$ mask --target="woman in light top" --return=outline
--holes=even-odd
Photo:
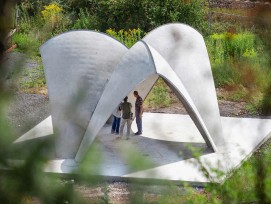
[[[113,117],[114,117],[111,130],[111,134],[117,134],[118,136],[119,132],[121,117],[121,111],[120,106],[118,106],[113,113]]]

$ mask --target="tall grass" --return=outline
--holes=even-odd
[[[207,49],[208,49],[216,87],[224,87],[229,93],[224,97],[229,100],[248,102],[247,109],[252,112],[256,112],[260,111],[261,102],[263,99],[263,95],[270,81],[271,75],[271,71],[269,68],[267,54],[264,48],[264,45],[260,39],[254,34],[249,32],[235,33],[231,33],[230,32],[219,34],[215,33],[206,38]]]
[[[214,64],[221,64],[225,62],[226,60],[231,59],[239,60],[243,58],[247,58],[251,59],[256,58],[258,54],[255,47],[256,43],[255,42],[256,38],[254,34],[246,32],[244,33],[239,33],[237,34],[228,32],[226,33],[218,34],[216,33],[211,35],[206,39],[207,41],[208,49],[210,54],[211,62]]]

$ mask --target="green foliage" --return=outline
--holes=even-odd
[[[79,11],[78,17],[75,21],[72,27],[72,29],[90,29],[95,30],[93,29],[97,28],[97,23],[95,17],[89,13],[87,9],[80,8]]]
[[[49,2],[49,0],[44,0],[46,1],[40,0],[21,0],[19,4],[20,8],[32,16],[39,13],[42,9],[43,5]]]
[[[23,0],[20,4],[20,8],[31,17],[40,15],[48,6],[55,11],[57,11],[49,6],[52,5],[56,5],[63,10],[63,12],[57,12],[60,14],[71,13],[75,13],[73,25],[67,25],[72,28],[77,29],[82,29],[89,28],[104,31],[109,28],[117,30],[122,30],[120,29],[128,30],[132,28],[139,28],[145,31],[149,31],[165,23],[180,22],[189,24],[204,32],[206,29],[206,23],[204,19],[205,9],[203,6],[203,0],[192,0],[188,1],[182,0],[166,0],[168,1],[160,0],[124,0],[119,1],[111,0],[91,0],[85,1],[81,0],[79,1],[69,0],[64,3],[63,1],[54,1],[58,3],[55,4],[50,1],[41,1]],[[60,18],[59,23],[63,20],[67,20],[68,15],[64,15],[66,18]]]
[[[23,91],[24,89],[26,90],[32,88],[37,88],[44,87],[46,83],[45,76],[43,68],[41,65],[36,68],[29,69],[27,68],[23,71],[21,79],[19,83],[20,85],[20,87]]]
[[[263,42],[252,33],[245,32],[235,34],[231,33],[213,34],[206,38],[206,44],[209,52],[215,84],[218,87],[223,87],[231,93],[224,98],[228,100],[241,101],[247,102],[247,110],[251,113],[261,110],[262,103],[259,101],[266,101],[263,94],[267,88],[267,85],[270,84],[271,74],[268,64],[268,59],[266,51],[265,51]]]
[[[150,92],[145,101],[147,106],[152,107],[166,107],[170,106],[171,102],[170,90],[165,83],[162,78],[159,78],[158,80],[151,91]]]
[[[13,40],[13,44],[14,42],[17,46],[18,51],[25,53],[26,53],[32,56],[36,56],[39,55],[39,48],[41,44],[38,39],[36,39],[32,34],[19,33],[15,33],[12,40]]]
[[[246,108],[250,113],[254,113],[258,112],[262,109],[261,106],[266,102],[261,103],[261,101],[268,101],[268,100],[264,94],[268,88],[268,84],[270,84],[271,72],[266,65],[262,67],[256,64],[250,64],[244,61],[240,62],[232,62],[234,61],[229,61],[222,64],[218,64],[214,65],[212,69],[215,81],[216,86],[220,87],[224,87],[229,93],[223,97],[227,100],[240,101],[244,101],[248,103]],[[267,108],[267,103],[265,107]]]
[[[215,83],[217,87],[221,87],[226,85],[233,81],[236,76],[236,73],[234,69],[233,70],[230,63],[226,63],[226,62],[222,64],[216,64],[212,66],[213,75]]]
[[[51,36],[54,36],[62,33],[68,30],[71,23],[69,16],[70,15],[65,14],[61,5],[57,5],[57,4],[52,3],[50,4],[44,7],[44,8],[41,12],[42,17],[44,25],[43,29],[45,29],[48,31],[46,32],[51,31]]]
[[[19,6],[20,14],[19,23],[18,21],[19,27],[19,31],[27,33],[32,32],[38,33],[38,31],[49,32],[54,32],[54,29],[58,29],[61,27],[64,29],[63,32],[69,28],[69,23],[71,23],[69,17],[69,15],[65,13],[65,12],[61,5],[52,3],[52,4],[42,6],[42,7],[38,9],[40,11],[35,13],[35,15],[34,15],[30,13],[25,9],[24,9],[22,5]],[[26,30],[20,27],[25,24],[29,24],[27,25],[30,26],[30,29]]]
[[[139,29],[130,29],[126,31],[124,30],[115,31],[111,29],[106,30],[106,33],[111,36],[115,38],[124,44],[128,47],[130,48],[131,47],[137,42],[143,38],[145,34],[143,31],[138,28]]]
[[[203,1],[191,0],[192,1],[176,0],[169,0],[165,1],[161,0],[157,1],[157,0],[146,1],[144,7],[146,7],[147,12],[146,13],[147,19],[151,20],[149,21],[151,29],[158,27],[159,25],[174,22],[179,22],[184,23],[190,25],[203,32],[204,32],[207,26],[206,22],[204,20],[205,13]]]
[[[90,12],[96,15],[100,25],[97,29],[103,31],[109,28],[117,30],[123,29],[127,30],[131,28],[139,28],[145,31],[149,31],[161,25],[166,23],[179,22],[186,23],[191,25],[202,31],[206,28],[206,23],[204,20],[204,12],[203,1],[193,0],[189,1],[173,0],[124,0],[120,1],[108,0],[102,0],[100,1],[95,1],[90,8]]]
[[[42,17],[43,17],[45,21],[49,21],[50,23],[54,23],[55,21],[59,21],[59,17],[60,17],[63,10],[61,7],[56,4],[52,3],[52,4],[47,5],[49,6],[44,6],[44,10],[41,11]]]
[[[38,198],[38,201],[42,203],[66,203],[64,202],[72,203],[76,197],[72,187],[71,188],[60,180],[49,176],[48,174],[44,174],[43,170],[45,163],[49,160],[48,155],[44,155],[44,151],[49,151],[53,146],[51,142],[45,143],[41,142],[40,144],[36,145],[29,152],[27,148],[20,148],[15,150],[11,147],[12,143],[16,137],[7,119],[6,114],[7,106],[10,102],[11,97],[14,93],[7,87],[5,79],[2,74],[10,70],[10,67],[5,67],[3,63],[0,63],[0,132],[0,172],[1,170],[0,179],[0,203],[10,204],[19,203],[17,204],[29,203],[34,197]],[[0,25],[1,33],[6,31],[4,30],[11,27],[3,27],[3,22],[8,22],[9,15],[9,6],[11,6],[13,1],[8,1],[2,0],[0,8],[0,18],[1,19]],[[21,155],[21,153],[26,153],[25,156],[24,161],[12,163],[9,159],[16,155]],[[18,42],[24,50],[28,39],[24,36],[17,36]],[[3,59],[3,49],[0,50],[0,59]],[[1,35],[0,43],[5,43]],[[17,64],[21,65],[18,61],[13,63]],[[77,203],[82,203],[79,198]]]
[[[206,24],[204,20],[204,15],[205,15],[202,1],[192,0],[188,2],[179,0],[161,1],[133,0],[112,1],[114,0],[88,1],[80,1],[78,5],[75,5],[75,1],[70,0],[65,3],[61,1],[56,1],[57,3],[42,1],[23,0],[18,7],[20,11],[19,26],[19,33],[30,34],[33,41],[40,42],[39,45],[47,40],[51,37],[69,30],[72,29],[88,29],[105,31],[111,28],[112,32],[108,34],[121,39],[121,31],[124,30],[127,32],[127,36],[122,37],[127,38],[126,42],[129,48],[134,43],[133,39],[140,39],[145,35],[145,31],[149,31],[165,23],[180,22],[189,24],[197,28],[202,31],[204,31]],[[129,30],[132,28],[139,28],[136,30]],[[80,5],[84,5],[87,7],[80,7]],[[114,34],[114,30],[119,31]]]
[[[13,37],[13,42],[16,43],[19,49],[24,52],[28,49],[30,39],[29,38],[27,34],[20,33],[16,33]]]
[[[256,106],[259,108],[260,107],[262,113],[268,115],[270,115],[271,113],[271,99],[270,101],[271,97],[271,82],[268,83],[270,84],[268,84],[263,92],[263,96],[259,106]],[[271,78],[271,73],[269,77]]]
[[[211,186],[208,188],[212,189],[216,188],[217,195],[221,196],[221,201],[226,204],[229,200],[233,203],[250,203],[254,202],[259,203],[271,203],[271,196],[269,176],[271,175],[270,161],[270,150],[267,151],[263,151],[261,155],[257,154],[252,157],[249,161],[244,162],[241,168],[237,171],[233,172],[233,176],[229,179],[221,186],[217,185],[218,186]]]
[[[211,62],[215,64],[221,64],[230,59],[240,60],[242,58],[252,59],[256,57],[257,57],[258,53],[255,49],[255,35],[251,33],[241,33],[237,34],[226,32],[228,33],[217,34],[217,33],[210,35],[207,39],[206,38],[207,42],[208,49],[210,53]]]
[[[18,20],[18,24],[19,32],[22,33],[28,33],[32,28],[32,23],[33,25],[32,19],[34,19],[29,16],[27,11],[22,6],[18,8],[20,17]]]

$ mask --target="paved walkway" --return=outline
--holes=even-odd
[[[209,182],[211,178],[206,178],[199,169],[202,167],[194,157],[193,153],[197,152],[200,160],[214,181],[221,181],[216,180],[212,168],[218,169],[224,172],[228,172],[240,165],[242,161],[249,157],[256,148],[269,138],[271,134],[271,119],[235,118],[221,117],[224,134],[227,135],[227,142],[223,147],[219,147],[218,152],[213,153],[208,149],[193,122],[188,115],[182,115],[151,113],[145,113],[143,118],[144,128],[143,136],[131,136],[131,140],[124,140],[116,139],[116,135],[110,134],[110,126],[106,125],[101,131],[93,146],[96,151],[93,151],[90,156],[91,160],[87,165],[87,170],[89,174],[99,174],[105,176],[118,177],[165,179],[200,183]],[[17,144],[31,142],[35,138],[44,138],[53,133],[51,120],[50,117],[44,121],[26,134],[17,140]],[[71,173],[78,168],[78,164],[73,160],[50,160],[44,171],[60,173]],[[132,130],[135,131],[135,124],[132,124]],[[35,134],[33,139],[33,131]]]

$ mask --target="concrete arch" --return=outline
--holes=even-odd
[[[212,73],[208,54],[203,37],[200,33],[193,28],[184,24],[177,23],[173,24],[167,24],[157,28],[152,31],[143,38],[145,42],[156,50],[166,61],[174,71],[185,87],[204,122],[216,146],[223,146],[225,139],[223,133],[217,99]]]
[[[79,148],[78,153],[76,156],[76,160],[80,160],[85,154],[89,146],[93,141],[102,127],[103,127],[106,121],[125,96],[129,94],[136,86],[144,81],[147,82],[149,78],[154,81],[156,76],[160,75],[170,83],[178,94],[202,135],[207,145],[215,151],[216,147],[202,119],[188,93],[180,80],[172,69],[159,53],[142,41],[135,44],[123,58],[112,75],[94,112],[87,129],[85,135]]]
[[[128,95],[137,84],[139,84],[148,78],[156,74],[155,66],[154,66],[152,58],[144,43],[138,42],[125,54],[113,73],[112,74],[110,79],[105,87],[102,95],[89,123],[75,159],[79,162],[85,154],[100,130],[104,125],[107,120],[114,110],[120,103],[126,95]]]
[[[105,86],[107,82],[121,58],[128,50],[126,46],[113,38],[101,33],[90,31],[72,31],[57,36],[51,39],[42,45],[40,49],[46,77],[52,115],[52,120],[54,128],[54,133],[57,134],[56,143],[56,158],[74,158],[93,112],[103,92]]]
[[[169,24],[160,27],[151,32],[141,41],[135,44],[130,50],[112,37],[94,31],[76,31],[65,33],[53,38],[44,44],[40,49],[43,61],[49,93],[54,131],[59,134],[57,139],[56,158],[75,158],[79,160],[83,157],[89,146],[114,110],[123,98],[131,92],[136,86],[143,94],[144,99],[160,75],[165,79],[183,103],[208,146],[216,151],[216,147],[224,144],[215,89],[208,55],[203,38],[197,31],[187,25],[179,24]]]

